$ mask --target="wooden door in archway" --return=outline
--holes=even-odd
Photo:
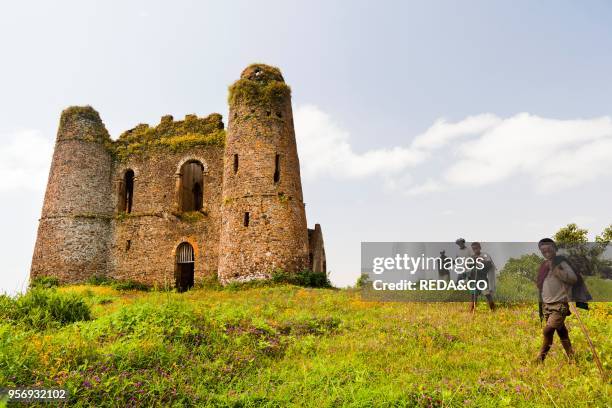
[[[195,264],[193,247],[187,242],[183,242],[178,247],[176,253],[175,285],[179,292],[183,292],[193,287],[194,285],[194,268]]]

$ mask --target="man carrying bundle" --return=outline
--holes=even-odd
[[[539,241],[538,246],[545,260],[540,267],[537,278],[537,285],[540,295],[543,316],[546,322],[543,332],[543,344],[536,360],[543,363],[553,342],[555,330],[569,359],[573,361],[574,353],[569,336],[568,330],[564,323],[567,316],[571,314],[569,307],[570,295],[573,285],[577,283],[579,276],[564,256],[557,256],[557,246],[551,238],[545,238]]]
[[[471,299],[470,312],[474,312],[477,300],[480,294],[484,295],[491,310],[495,310],[495,305],[493,300],[493,296],[495,291],[496,267],[490,255],[486,252],[482,252],[482,248],[480,242],[472,242],[471,247],[473,253],[472,258],[480,261],[479,264],[484,266],[480,268],[476,266],[470,271],[470,280],[479,281],[487,281],[487,288],[481,291],[475,288],[471,294]]]

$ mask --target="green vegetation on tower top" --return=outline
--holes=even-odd
[[[279,68],[265,64],[259,63],[253,63],[244,69],[241,74],[241,79],[248,79],[254,81],[262,82],[266,82],[275,81],[284,82],[284,79]]]
[[[60,127],[64,132],[71,129],[77,133],[82,134],[81,139],[83,140],[95,142],[110,142],[111,139],[97,111],[92,107],[88,105],[86,106],[71,106],[63,110],[60,119]],[[76,129],[81,129],[80,131]]]
[[[238,102],[245,102],[249,104],[258,105],[269,107],[273,106],[277,106],[284,102],[291,95],[291,89],[285,82],[279,69],[274,67],[263,64],[252,64],[243,71],[240,79],[233,83],[229,88],[228,103],[232,105]]]

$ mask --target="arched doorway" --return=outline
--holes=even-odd
[[[183,292],[194,286],[194,250],[191,244],[184,242],[178,246],[176,253],[175,282],[176,287],[179,292]]]
[[[187,161],[181,168],[180,210],[185,212],[192,211],[198,211],[202,209],[203,205],[203,165],[198,161]]]

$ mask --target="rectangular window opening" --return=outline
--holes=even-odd
[[[278,183],[280,179],[280,155],[278,154],[276,154],[275,159],[275,164],[274,179],[274,183]]]
[[[234,174],[236,174],[238,170],[238,163],[239,157],[238,159],[238,154],[234,154],[234,159],[233,166]]]
[[[249,226],[250,219],[250,215],[249,212],[245,212],[244,215],[244,226],[247,227]]]

